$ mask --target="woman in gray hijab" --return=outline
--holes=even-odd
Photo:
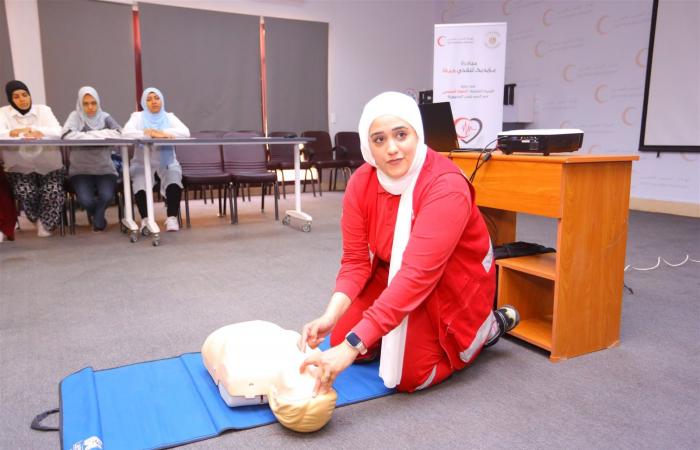
[[[105,214],[106,209],[114,195],[118,174],[111,159],[112,147],[73,147],[70,152],[69,179],[76,193],[79,203],[86,211],[92,223],[93,231],[98,232],[103,231],[107,225]],[[62,139],[94,139],[119,138],[121,129],[118,123],[107,113],[101,109],[99,96],[96,90],[88,85],[79,89],[75,112],[71,112],[64,125]]]

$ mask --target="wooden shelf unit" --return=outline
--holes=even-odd
[[[516,241],[516,216],[520,212],[558,219],[556,253],[498,260],[499,286],[497,305],[513,304],[521,313],[521,324],[510,333],[518,338],[549,351],[552,362],[569,358],[618,345],[619,338],[632,161],[639,159],[633,155],[604,155],[564,154],[553,156],[516,155],[495,155],[479,169],[475,178],[476,200],[483,214],[490,218],[486,221],[494,245]],[[478,157],[477,153],[451,153],[446,155],[467,174],[472,173]]]

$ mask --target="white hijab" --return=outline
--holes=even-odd
[[[427,153],[421,116],[416,102],[409,96],[396,92],[385,92],[371,99],[365,106],[358,127],[363,157],[365,161],[374,167],[377,167],[369,146],[369,129],[374,120],[382,116],[395,116],[407,122],[417,133],[418,141],[413,161],[406,174],[399,178],[392,178],[377,168],[376,173],[380,184],[388,192],[394,195],[401,195],[394,232],[388,281],[389,285],[401,266],[403,254],[409,240],[413,210],[412,206],[414,186],[423,166]],[[383,337],[379,373],[387,387],[394,388],[401,380],[408,316],[406,316],[399,326]]]
[[[84,86],[79,89],[77,102],[76,103],[76,109],[80,123],[79,129],[76,131],[82,131],[85,126],[92,130],[101,130],[105,128],[105,122],[108,114],[102,111],[99,95],[93,87],[88,86]],[[88,116],[84,111],[82,103],[84,96],[89,94],[94,98],[97,104],[97,109],[95,115],[92,117]]]

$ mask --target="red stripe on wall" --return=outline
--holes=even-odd
[[[136,9],[132,11],[133,35],[134,46],[135,68],[136,94],[136,110],[141,112],[140,100],[141,94],[143,91],[143,83],[141,59],[141,43],[140,28],[139,13]]]

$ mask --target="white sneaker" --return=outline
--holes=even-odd
[[[165,225],[166,231],[170,232],[174,232],[179,231],[180,228],[179,225],[177,217],[173,216],[169,216],[165,221]]]
[[[37,220],[36,224],[37,230],[37,235],[40,237],[48,237],[52,236],[52,232],[45,229],[41,221],[42,220]]]
[[[5,239],[5,237],[4,232],[3,234],[0,230],[0,243],[4,241]]]
[[[141,221],[139,230],[141,234],[141,235],[146,236],[150,234],[150,231],[148,227],[148,218],[142,218]]]

